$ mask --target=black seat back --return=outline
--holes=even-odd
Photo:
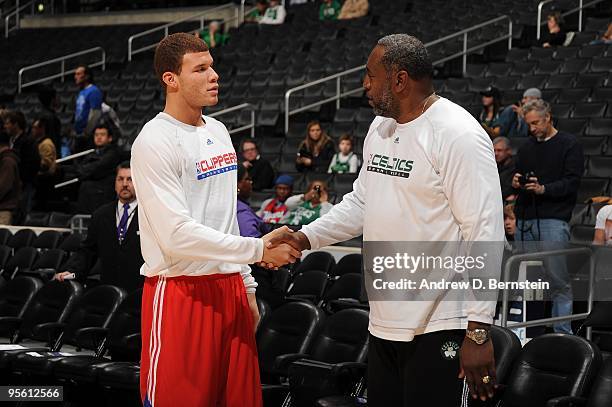
[[[53,249],[57,248],[61,240],[62,236],[60,232],[53,230],[46,230],[41,233],[33,240],[32,246],[41,249]]]
[[[263,384],[274,380],[273,368],[276,358],[280,355],[295,353],[305,353],[310,345],[319,326],[325,317],[322,311],[312,304],[305,302],[290,302],[275,309],[270,316],[262,325],[257,333],[257,342],[260,368]]]
[[[16,317],[21,318],[37,292],[42,286],[42,282],[38,279],[26,276],[20,276],[8,282],[0,288],[0,317]],[[7,337],[12,333],[0,330],[0,336]]]
[[[6,245],[9,240],[12,236],[12,232],[8,229],[4,228],[0,228],[0,245]]]
[[[588,402],[586,407],[609,407],[612,401],[612,359],[607,359],[603,364],[598,373],[595,382],[592,387]]]
[[[496,366],[496,378],[498,383],[505,384],[517,358],[521,351],[521,343],[517,336],[511,331],[509,329],[493,325],[491,328],[491,339],[493,343]]]
[[[297,274],[312,270],[319,270],[329,274],[331,270],[335,265],[335,261],[334,257],[330,253],[322,251],[316,251],[318,252],[313,252],[307,255],[302,262],[298,265],[294,271],[294,274]]]
[[[38,256],[38,258],[32,266],[32,270],[48,270],[59,271],[59,269],[66,256],[66,252],[60,249],[49,249],[44,252]]]
[[[9,247],[4,245],[0,245],[0,271],[2,271],[7,263],[11,255],[12,251],[13,250]]]
[[[526,344],[518,358],[509,379],[503,398],[503,407],[533,407],[546,405],[547,400],[562,396],[569,396],[582,397],[589,388],[601,363],[601,356],[597,347],[583,338],[571,335],[554,333],[543,335],[532,340]]]
[[[334,282],[332,286],[325,292],[323,299],[326,310],[328,306],[332,301],[350,299],[358,301],[360,298],[362,287],[362,275],[357,273],[348,273],[340,276],[340,278]]]
[[[319,302],[323,295],[328,281],[328,274],[323,271],[316,270],[312,270],[296,275],[293,281],[290,285],[287,291],[287,296],[293,298],[305,299],[311,301],[315,304]]]
[[[28,338],[44,341],[48,340],[47,335],[42,335],[38,336],[34,334],[34,328],[39,324],[51,322],[65,322],[79,296],[82,292],[82,286],[78,283],[74,281],[61,282],[54,280],[45,284],[36,294],[24,314],[22,324],[19,330],[17,340]]]
[[[38,252],[35,248],[31,247],[23,247],[16,250],[15,254],[9,259],[4,268],[5,274],[8,278],[12,278],[16,274],[20,272],[25,272],[29,271],[32,267],[38,256]]]
[[[341,258],[331,271],[330,274],[333,278],[337,278],[345,274],[350,273],[355,273],[359,274],[362,273],[362,255],[358,253],[351,253]]]
[[[82,236],[77,233],[73,233],[66,236],[60,245],[59,248],[67,252],[75,252],[79,249],[82,240]]]
[[[259,329],[263,324],[270,316],[272,310],[269,304],[263,299],[259,297],[256,298],[260,318],[259,321],[257,329]]]
[[[25,247],[30,247],[37,235],[30,229],[21,229],[9,238],[7,245],[15,250],[15,251],[20,248]]]
[[[369,334],[368,331],[369,317],[367,311],[360,309],[344,309],[328,317],[325,321],[320,332],[316,337],[311,346],[310,359],[332,364],[343,362],[365,362],[367,355],[367,350]]]
[[[67,344],[76,345],[76,332],[80,329],[88,327],[107,327],[117,309],[126,295],[124,290],[115,286],[109,285],[100,285],[90,289],[81,295],[74,307],[68,318],[66,327],[62,338],[62,342]]]
[[[109,331],[107,336],[108,340],[108,349],[111,356],[114,361],[138,361],[140,357],[140,347],[141,341],[139,335],[141,331],[141,320],[142,288],[134,291],[125,297],[117,309],[108,327]]]

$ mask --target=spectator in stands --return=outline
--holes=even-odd
[[[260,156],[256,142],[251,139],[244,139],[241,145],[241,149],[243,161],[242,164],[248,170],[253,182],[253,190],[258,191],[272,187],[274,180],[274,171],[269,161],[268,161]]]
[[[35,208],[43,211],[48,210],[47,205],[48,201],[54,190],[54,186],[58,180],[58,168],[56,163],[57,157],[56,147],[52,139],[48,136],[48,123],[46,118],[39,118],[33,122],[31,130],[32,136],[37,143],[40,160],[40,169],[37,175],[35,184],[36,192],[35,196],[36,200]]]
[[[292,192],[294,180],[290,175],[280,175],[275,181],[275,196],[264,201],[261,206],[260,210],[256,214],[262,218],[265,223],[279,223],[288,211],[288,209],[285,202]]]
[[[608,205],[602,207],[598,212],[596,217],[595,230],[593,244],[598,245],[612,245],[612,198],[608,201]]]
[[[237,174],[238,182],[237,216],[238,224],[241,236],[246,237],[252,237],[259,238],[269,231],[267,226],[261,218],[253,211],[248,202],[251,195],[253,181],[249,174],[248,170],[244,166],[239,166]]]
[[[61,146],[61,123],[56,113],[59,103],[57,96],[57,93],[53,87],[41,86],[38,92],[38,98],[41,104],[40,108],[40,112],[38,112],[38,117],[45,120],[47,124],[47,136],[50,137],[57,149]]]
[[[560,12],[553,12],[547,16],[547,24],[548,32],[545,32],[540,41],[542,47],[548,47],[561,46],[565,44],[566,38],[566,31],[562,28],[563,24],[563,18]]]
[[[31,134],[37,144],[40,158],[40,165],[38,175],[54,175],[57,169],[57,163],[56,165],[57,155],[56,147],[48,132],[49,123],[47,122],[45,118],[39,118],[34,121],[31,128]]]
[[[245,22],[259,23],[265,14],[268,4],[266,0],[257,0],[255,5],[255,9],[249,13],[245,17]]]
[[[514,212],[514,205],[504,205],[504,220],[505,236],[508,241],[514,241],[515,234],[516,228],[516,216]]]
[[[200,31],[196,31],[195,35],[203,40],[208,45],[209,49],[224,45],[228,41],[228,36],[222,32],[221,28],[221,24],[217,21],[212,21],[208,26],[208,27]]]
[[[285,7],[281,4],[279,0],[270,0],[268,8],[266,9],[263,17],[259,22],[260,24],[277,25],[283,24],[285,20],[286,16],[286,11]]]
[[[289,211],[279,223],[291,225],[306,225],[330,211],[333,206],[328,200],[328,188],[326,182],[317,180],[310,183],[305,194],[296,195],[288,198],[285,202]]]
[[[610,23],[609,23],[606,31],[605,32],[602,36],[602,37],[592,41],[590,44],[592,45],[603,44],[612,44],[612,22]]]
[[[347,173],[356,173],[359,166],[359,157],[352,151],[353,143],[353,139],[350,134],[345,134],[340,137],[338,146],[339,152],[334,155],[331,161],[328,169],[328,173],[340,174]]]
[[[333,20],[337,20],[340,12],[341,7],[340,3],[336,0],[323,0],[319,8],[319,20],[324,21]]]
[[[529,126],[525,123],[522,110],[522,106],[531,101],[541,99],[542,95],[540,90],[536,88],[528,88],[523,94],[521,101],[503,109],[499,116],[498,123],[500,127],[499,135],[506,137],[527,137],[529,133]]]
[[[515,207],[517,219],[517,228],[515,240],[523,241],[569,242],[569,222],[577,197],[577,193],[584,168],[582,147],[573,135],[558,130],[553,126],[550,105],[541,99],[532,101],[523,106],[524,118],[529,127],[532,137],[519,150],[516,157],[516,172],[511,183],[518,195]],[[550,259],[547,269],[551,278],[551,285],[553,304],[553,317],[570,315],[572,311],[572,293],[570,280],[565,262],[558,257]],[[554,331],[559,332],[571,333],[571,325],[568,321],[554,324]]]
[[[296,167],[298,171],[306,171],[325,172],[328,168],[330,162],[335,152],[333,142],[329,136],[322,129],[319,121],[311,121],[307,126],[307,134],[305,138],[300,144],[296,162]]]
[[[500,128],[498,121],[501,108],[501,93],[496,87],[490,86],[485,90],[480,92],[482,101],[482,109],[479,115],[479,121],[483,127],[492,138],[499,136]]]
[[[10,146],[19,157],[19,170],[22,183],[22,200],[20,208],[21,210],[17,217],[18,219],[28,213],[32,207],[34,191],[34,185],[40,166],[40,158],[36,142],[31,135],[26,132],[26,119],[22,112],[16,111],[9,111],[3,116],[4,129],[10,137]]]
[[[368,0],[345,0],[344,4],[343,4],[337,19],[350,19],[359,18],[364,16],[368,14],[369,6]]]
[[[19,205],[21,192],[21,182],[19,172],[19,159],[16,153],[10,147],[10,135],[0,128],[0,225],[11,225],[13,221],[13,214],[17,209]]]
[[[141,252],[136,194],[132,182],[130,166],[129,162],[123,162],[116,169],[116,175],[114,185],[117,199],[102,206],[93,213],[88,229],[86,238],[82,243],[77,255],[68,262],[65,271],[56,274],[53,278],[62,281],[71,273],[75,273],[76,279],[84,283],[88,276],[100,274],[100,284],[109,284],[117,286],[130,292],[143,287],[143,278],[140,274],[140,268],[144,262]]]
[[[81,137],[85,135],[90,135],[93,127],[97,122],[100,115],[103,96],[101,91],[94,83],[93,73],[88,66],[82,65],[77,68],[74,75],[75,84],[78,86],[80,90],[76,100],[74,123],[74,130],[77,137]],[[79,139],[76,146],[77,152],[85,148],[85,143],[84,139]]]
[[[512,150],[510,140],[505,137],[498,137],[493,140],[494,150],[500,181],[502,192],[502,197],[504,201],[513,201],[515,196],[515,192],[512,186],[512,181],[515,171],[515,160],[512,154]]]
[[[115,168],[120,163],[120,158],[118,150],[112,142],[113,138],[109,128],[105,126],[98,126],[94,131],[94,140],[95,152],[87,155],[83,159],[77,166],[76,171],[76,176],[81,182],[77,206],[78,213],[92,213],[102,205],[112,200],[115,194],[112,187],[115,174]]]

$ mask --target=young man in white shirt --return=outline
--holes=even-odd
[[[595,245],[612,245],[612,199],[610,199],[609,204],[601,208],[597,213],[593,243]]]
[[[213,60],[205,43],[193,35],[179,33],[168,36],[157,45],[154,60],[156,73],[166,91],[166,108],[143,127],[132,148],[132,177],[139,200],[138,208],[142,251],[145,262],[140,272],[146,276],[143,294],[142,323],[141,396],[145,406],[262,406],[261,393],[254,331],[259,317],[255,297],[255,283],[247,264],[262,262],[275,267],[295,261],[302,253],[285,244],[271,249],[264,244],[271,236],[260,239],[240,237],[236,215],[237,158],[228,131],[222,123],[202,114],[202,109],[218,102],[219,77],[212,66]]]
[[[382,38],[369,56],[363,85],[376,117],[371,125],[364,144],[364,164],[351,192],[327,214],[296,232],[275,237],[272,242],[289,241],[299,249],[316,249],[363,234],[364,247],[370,242],[483,242],[497,242],[502,249],[504,238],[503,211],[499,180],[491,141],[477,121],[459,106],[434,94],[432,83],[432,65],[424,45],[415,38],[402,33]],[[368,406],[465,406],[468,401],[468,384],[473,398],[484,400],[493,396],[495,385],[495,368],[493,346],[489,336],[489,328],[494,316],[496,303],[492,300],[450,301],[444,292],[431,301],[384,301],[370,298],[370,338],[368,356]],[[499,256],[492,266],[498,270],[502,261]]]

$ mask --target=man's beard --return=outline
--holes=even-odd
[[[388,117],[392,117],[396,109],[395,109],[393,97],[391,91],[390,86],[387,86],[383,91],[382,95],[378,103],[373,101],[373,111],[377,116]]]

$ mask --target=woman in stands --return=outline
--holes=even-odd
[[[491,138],[497,137],[500,132],[499,115],[501,108],[501,92],[496,88],[491,86],[484,91],[480,91],[482,98],[482,109],[479,117],[479,121]]]
[[[307,135],[300,145],[296,161],[296,167],[298,171],[305,171],[326,172],[332,158],[335,153],[335,149],[333,141],[322,129],[319,121],[311,121],[307,126]]]
[[[546,48],[556,46],[561,46],[565,43],[566,39],[566,31],[562,28],[563,24],[563,19],[560,12],[555,12],[548,15],[547,20],[548,33],[545,33],[541,41],[542,46]]]

